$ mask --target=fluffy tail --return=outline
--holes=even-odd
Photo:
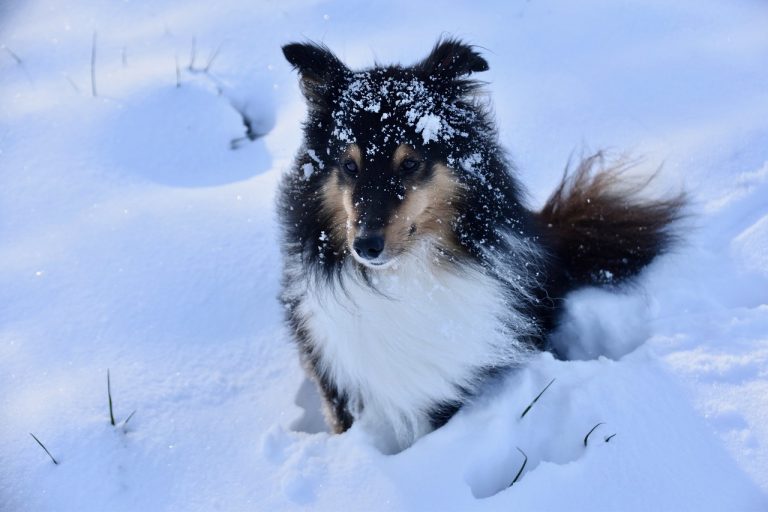
[[[581,161],[576,171],[566,176],[538,214],[546,240],[553,255],[553,280],[557,282],[555,288],[564,293],[571,289],[588,285],[616,285],[634,277],[657,256],[668,250],[676,238],[673,224],[681,219],[686,201],[684,193],[664,199],[650,200],[642,198],[643,192],[654,176],[640,183],[629,181],[625,175],[629,166],[625,163],[607,165],[601,152]]]

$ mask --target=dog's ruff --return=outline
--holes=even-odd
[[[467,394],[475,391],[485,369],[520,364],[532,350],[528,345],[516,341],[516,336],[531,326],[530,321],[508,304],[503,288],[498,281],[479,268],[456,269],[429,255],[429,247],[422,246],[420,250],[399,259],[391,268],[375,272],[370,284],[361,279],[350,261],[335,287],[311,279],[298,302],[297,314],[302,317],[321,354],[319,369],[330,377],[350,399],[350,408],[355,416],[389,445],[403,448],[432,428],[429,413],[436,404],[462,402]],[[511,332],[509,325],[515,325],[519,328]]]

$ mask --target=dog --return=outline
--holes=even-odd
[[[549,349],[548,336],[557,325],[566,293],[583,286],[615,287],[630,281],[657,256],[668,250],[676,237],[674,226],[685,203],[682,195],[656,200],[641,199],[644,186],[628,182],[622,165],[608,166],[600,153],[584,159],[562,182],[539,212],[529,210],[515,168],[500,145],[487,101],[481,99],[481,84],[471,77],[490,66],[474,47],[454,38],[443,38],[425,59],[411,66],[392,65],[352,71],[325,46],[311,42],[288,44],[282,48],[285,57],[297,72],[308,108],[303,141],[292,169],[283,176],[278,195],[278,213],[282,231],[283,281],[281,300],[304,367],[321,392],[329,429],[341,434],[356,421],[386,449],[397,452],[444,424],[490,380],[523,364],[531,354]]]

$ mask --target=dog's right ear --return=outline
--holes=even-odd
[[[443,80],[454,80],[466,77],[474,73],[489,70],[488,62],[471,46],[456,38],[449,37],[438,41],[429,56],[415,67],[429,77],[439,77]]]
[[[302,91],[311,106],[321,109],[330,104],[330,97],[346,80],[352,73],[326,46],[316,43],[310,42],[308,43],[292,43],[281,47],[286,60],[300,73],[300,83]]]

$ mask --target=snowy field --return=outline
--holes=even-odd
[[[53,511],[621,510],[768,511],[768,5],[764,0],[580,2],[533,0],[465,2],[174,1],[1,0],[0,5],[0,512]],[[275,185],[298,147],[304,107],[294,75],[282,57],[279,45],[308,38],[324,41],[352,66],[422,59],[443,32],[482,46],[492,70],[485,73],[504,143],[518,164],[533,207],[540,205],[559,179],[569,155],[588,147],[633,152],[650,172],[663,163],[659,192],[689,190],[693,203],[685,244],[650,268],[636,288],[619,295],[585,289],[574,296],[559,341],[569,345],[569,362],[543,353],[439,429],[398,455],[382,455],[358,428],[338,437],[324,432],[277,305],[280,264],[274,210]],[[116,426],[109,425],[106,371],[110,369]],[[552,378],[554,382],[522,420],[521,412]],[[29,434],[34,432],[60,464],[54,465]],[[524,462],[519,447],[529,458],[517,482],[509,487]]]

